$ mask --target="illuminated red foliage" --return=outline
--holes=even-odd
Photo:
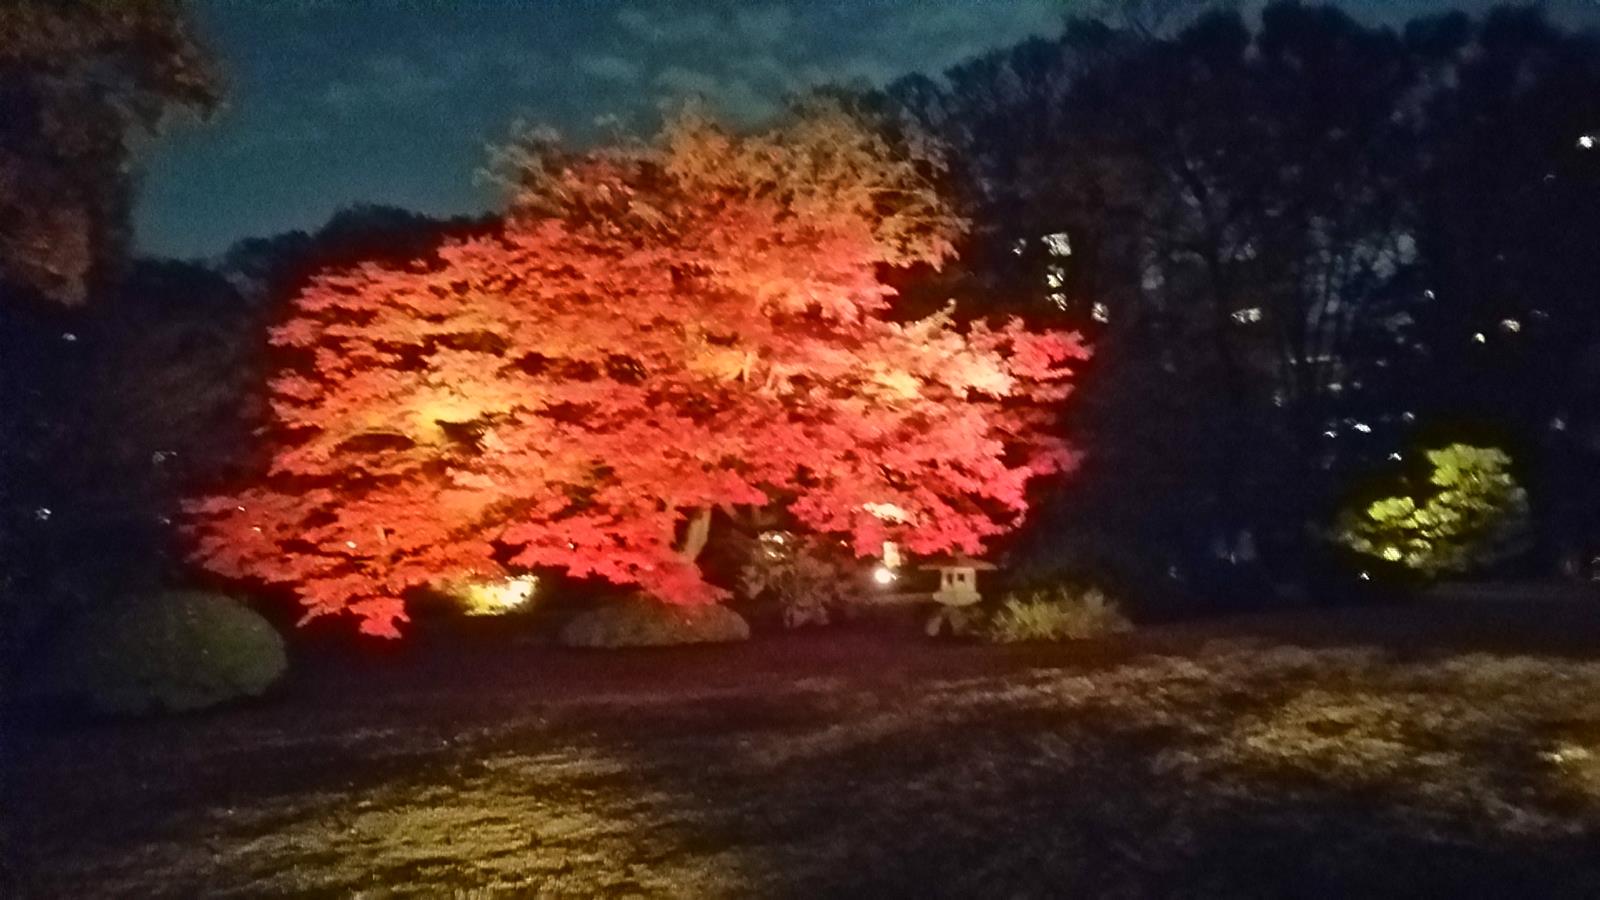
[[[294,359],[270,383],[277,428],[270,472],[246,490],[189,504],[195,559],[220,574],[293,584],[310,616],[349,611],[370,634],[395,635],[406,592],[425,585],[544,567],[640,587],[669,604],[713,603],[723,592],[701,578],[690,523],[714,508],[782,505],[805,527],[842,536],[863,556],[894,539],[912,553],[981,552],[983,540],[1020,523],[1029,478],[1070,467],[1075,456],[1048,432],[1072,362],[1088,355],[1075,334],[1027,332],[1019,322],[957,327],[946,314],[902,325],[889,320],[893,291],[877,278],[879,265],[945,260],[960,225],[925,184],[928,161],[895,156],[883,141],[837,110],[823,109],[767,134],[736,138],[691,115],[676,121],[655,145],[564,157],[532,143],[513,156],[513,203],[500,233],[448,243],[435,258],[398,268],[369,264],[320,276],[304,290],[270,340]]]

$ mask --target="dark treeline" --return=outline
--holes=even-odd
[[[1415,465],[1421,448],[1460,438],[1508,449],[1533,497],[1536,549],[1516,563],[1527,572],[1575,571],[1593,555],[1600,521],[1600,56],[1594,38],[1564,31],[1526,9],[1421,19],[1398,31],[1364,26],[1330,8],[1275,4],[1256,22],[1228,12],[1204,15],[1174,34],[1134,24],[1073,20],[1055,40],[1034,40],[933,76],[914,76],[853,100],[905,135],[928,134],[946,145],[948,188],[974,223],[957,269],[899,273],[908,310],[929,310],[955,296],[959,315],[1010,314],[1084,330],[1097,347],[1069,414],[1073,440],[1090,454],[1082,472],[1049,495],[1009,553],[1021,567],[1093,566],[1128,579],[1185,585],[1185,597],[1241,596],[1240,581],[1296,581],[1315,569],[1319,537],[1337,506],[1389,471]],[[399,210],[369,208],[342,213],[320,232],[249,240],[208,264],[145,260],[121,267],[78,260],[67,266],[1,254],[0,395],[6,398],[4,532],[9,597],[163,579],[177,566],[168,525],[183,492],[251,466],[252,432],[262,424],[266,326],[312,270],[371,257],[406,259],[486,222],[439,222]],[[35,275],[93,271],[99,299],[75,308],[50,300],[79,290]],[[56,100],[14,78],[4,103],[45,113]],[[36,163],[17,129],[0,133],[11,173]],[[183,101],[199,81],[178,79],[167,100]],[[14,228],[5,247],[35,246]],[[0,61],[24,72],[27,57]]]
[[[1531,9],[1501,9],[1478,21],[1459,13],[1415,21],[1399,31],[1366,27],[1333,8],[1273,4],[1254,25],[1234,12],[1211,12],[1172,36],[1077,20],[1056,41],[1036,40],[956,67],[940,79],[913,75],[873,99],[949,144],[952,186],[977,224],[959,270],[920,291],[931,299],[954,292],[970,312],[1008,311],[1069,322],[1094,335],[1098,357],[1075,402],[1074,435],[1094,456],[1027,536],[1035,554],[1094,558],[1135,571],[1190,571],[1202,584],[1220,560],[1229,578],[1303,573],[1332,509],[1367,482],[1416,463],[1419,448],[1459,439],[1507,448],[1531,491],[1539,539],[1523,567],[1574,571],[1592,555],[1600,501],[1600,302],[1600,55],[1593,37],[1562,31]]]

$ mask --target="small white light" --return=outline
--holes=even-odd
[[[345,542],[345,546],[350,549],[355,549],[357,546],[356,542],[352,540],[348,540]]]
[[[1359,576],[1360,580],[1367,581],[1371,581],[1370,576],[1368,572],[1362,571]]]
[[[1567,430],[1567,423],[1565,419],[1561,417],[1556,417],[1551,422],[1550,426],[1552,430],[1560,432]]]
[[[35,518],[41,521],[47,521],[52,515],[52,510],[45,507],[40,507],[35,510]]]
[[[1486,343],[1486,336],[1483,332],[1478,332],[1473,335],[1473,340],[1475,343],[1482,344]]]
[[[880,585],[887,585],[893,583],[897,577],[894,571],[885,566],[880,565],[874,569],[873,576],[875,582]]]
[[[64,342],[74,342],[77,340],[77,336],[71,332],[66,332],[61,335]]]
[[[1091,314],[1094,321],[1098,323],[1104,324],[1109,322],[1109,308],[1105,303],[1097,302],[1093,305]]]
[[[1393,452],[1388,455],[1389,460],[1394,461],[1401,461],[1403,458],[1401,453],[1397,452]]]
[[[1331,429],[1324,432],[1324,436],[1331,439],[1337,437],[1337,432]]]
[[[252,526],[252,530],[257,533],[262,533],[263,529],[259,526]]]
[[[1353,426],[1356,431],[1366,434],[1370,434],[1372,430],[1371,426],[1366,423],[1357,423]]]
[[[1596,137],[1590,134],[1586,134],[1579,137],[1577,143],[1581,149],[1593,149],[1596,145]]]
[[[1519,320],[1509,318],[1501,321],[1500,325],[1501,330],[1508,333],[1517,333],[1522,330],[1522,326]]]
[[[236,507],[237,511],[243,512],[247,510],[246,509],[243,505],[240,505]]]

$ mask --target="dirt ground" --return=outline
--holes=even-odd
[[[1039,647],[942,644],[874,631],[823,631],[720,647],[586,653],[512,644],[493,636],[417,639],[379,654],[304,659],[280,694],[256,705],[206,715],[123,724],[33,725],[21,732],[10,815],[25,896],[430,896],[899,897],[1600,896],[1600,600],[1511,602],[1471,599],[1386,609],[1298,612],[1145,630],[1117,641]]]

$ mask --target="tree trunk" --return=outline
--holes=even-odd
[[[687,524],[684,535],[677,552],[687,562],[694,562],[703,550],[708,540],[713,510],[709,507],[699,507],[693,513]]]
[[[1232,544],[1251,517],[1245,511],[1245,491],[1240,478],[1248,430],[1246,389],[1242,367],[1234,354],[1229,332],[1234,298],[1231,283],[1225,270],[1220,251],[1215,241],[1203,254],[1212,293],[1212,327],[1213,349],[1220,369],[1225,410],[1225,419],[1220,450],[1214,475],[1217,494],[1217,521],[1212,525],[1220,528],[1228,545]]]

